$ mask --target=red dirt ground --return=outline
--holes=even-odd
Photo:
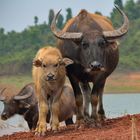
[[[132,140],[132,134],[133,134],[134,131],[135,133],[133,136],[137,136],[137,138],[133,139],[134,140],[140,140],[140,114],[136,114],[138,115],[129,115],[122,117],[113,119],[109,119],[105,121],[105,122],[101,128],[88,128],[80,129],[76,130],[74,124],[73,126],[69,126],[67,129],[59,131],[60,132],[54,133],[50,131],[48,131],[45,137],[39,137],[35,136],[33,132],[21,132],[15,133],[11,135],[6,135],[2,137],[0,137],[0,140]],[[111,82],[111,85],[118,86],[118,84],[127,84],[127,86],[131,85],[131,86],[135,84],[135,88],[136,86],[139,88],[140,88],[140,73],[131,74],[127,74],[126,78],[121,75],[117,75],[111,76],[113,77],[108,80],[109,85]],[[10,85],[0,84],[0,89],[6,87],[7,87],[7,96],[12,95],[8,93],[19,93],[16,91],[20,90]],[[132,123],[132,118],[136,119],[134,123]],[[127,79],[130,79],[126,81],[128,82],[123,82]],[[119,82],[116,80],[119,79]],[[121,79],[119,78],[122,77]],[[140,91],[139,89],[137,90]],[[131,127],[134,126],[136,127]]]
[[[138,138],[134,139],[133,140],[137,140],[140,139],[140,114],[136,114],[138,115],[129,115],[117,118],[111,119],[106,120],[102,127],[100,128],[91,128],[77,129],[76,130],[74,125],[70,126],[64,130],[62,130],[56,133],[50,132],[52,131],[48,131],[45,137],[41,137],[35,136],[33,132],[19,132],[11,135],[7,135],[2,137],[0,137],[0,140],[132,140],[132,139],[132,135]],[[135,121],[132,121],[133,120]]]

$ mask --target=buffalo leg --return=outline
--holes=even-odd
[[[98,83],[93,86],[93,88],[91,96],[91,102],[92,108],[91,119],[92,117],[95,121],[99,119],[102,119],[100,118],[104,116],[104,112],[102,98],[103,91],[105,83],[105,81]],[[97,105],[99,107],[97,111]]]
[[[99,95],[99,99],[98,110],[98,118],[100,121],[104,121],[105,117],[105,112],[103,106],[103,91],[101,91]],[[103,89],[102,88],[102,90],[103,90]]]
[[[27,122],[28,126],[30,130],[35,130],[37,124],[38,118],[38,108],[36,104],[35,106],[34,106],[27,111],[25,112],[24,117],[24,118]]]
[[[89,107],[91,95],[91,89],[89,85],[89,83],[80,83],[81,89],[82,89],[83,97],[83,102],[84,116],[85,121],[88,121],[90,117],[89,114]]]
[[[51,111],[51,126],[53,131],[57,131],[59,127],[59,121],[58,117],[59,113],[59,102],[55,101],[57,102],[53,102],[52,104]]]
[[[79,126],[80,125],[82,124],[84,120],[83,115],[83,99],[80,87],[79,88],[79,83],[76,79],[75,81],[75,78],[71,77],[73,76],[69,74],[68,76],[74,91],[74,94],[76,102],[76,122]]]
[[[39,117],[36,129],[35,130],[35,134],[41,136],[41,135],[45,135],[47,128],[46,122],[46,118],[48,113],[48,105],[47,100],[45,100],[43,95],[45,94],[44,90],[41,90],[39,97],[39,103],[38,101],[39,109]]]

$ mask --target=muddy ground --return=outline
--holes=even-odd
[[[0,137],[0,140],[132,140],[132,137],[138,137],[134,140],[136,140],[140,139],[140,114],[136,114],[138,115],[129,115],[117,118],[111,119],[107,119],[101,128],[94,127],[94,128],[89,127],[81,129],[76,129],[74,125],[68,127],[64,130],[54,133],[50,131],[49,130],[46,134],[46,136],[42,137],[35,136],[33,132],[21,132],[15,133],[11,135],[7,135],[2,137]]]
[[[56,133],[51,132],[48,131],[45,137],[39,137],[35,136],[33,132],[18,132],[11,135],[7,135],[0,137],[0,140],[132,140],[132,136],[138,137],[137,138],[133,140],[140,140],[140,114],[136,114],[138,115],[129,115],[117,118],[111,119],[107,119],[101,128],[94,127],[94,128],[89,127],[82,129],[75,129],[75,125],[70,126],[65,129],[60,131]],[[107,85],[111,85],[111,90],[110,87],[107,87],[107,91],[111,91],[112,87],[117,89],[113,91],[119,92],[123,92],[122,88],[127,87],[123,90],[129,92],[127,91],[133,92],[133,85],[135,90],[136,91],[140,91],[140,73],[132,73],[123,76],[119,74],[120,75],[115,75],[108,79],[107,83],[109,84]],[[0,83],[0,89],[5,88],[7,88],[6,91],[7,96],[18,93],[19,89],[17,87],[10,84]],[[120,87],[121,85],[121,90],[115,87]],[[132,118],[134,119],[133,124],[132,122]],[[131,88],[129,89],[125,89],[129,87]],[[132,91],[129,90],[132,89]]]

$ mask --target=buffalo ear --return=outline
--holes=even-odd
[[[42,61],[38,59],[34,60],[33,61],[33,66],[40,67],[41,67],[42,63]]]
[[[68,58],[63,58],[63,62],[65,65],[66,66],[73,64],[74,62],[72,59]]]
[[[31,107],[31,105],[23,101],[20,101],[19,104],[21,105],[18,105],[22,108],[27,108],[27,109]]]

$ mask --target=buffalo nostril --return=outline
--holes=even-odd
[[[103,67],[103,65],[97,61],[95,61],[91,63],[90,66],[92,69],[98,69],[102,67]]]
[[[47,75],[47,79],[49,80],[53,80],[54,78],[54,74],[50,73]]]

